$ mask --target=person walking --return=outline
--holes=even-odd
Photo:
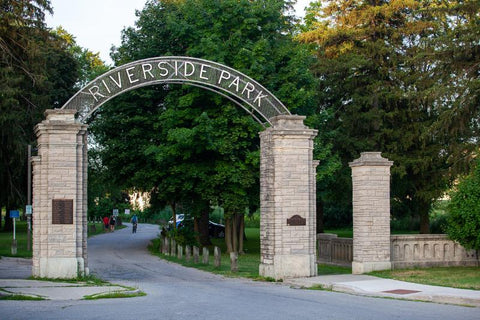
[[[115,228],[116,220],[114,216],[112,215],[111,215],[109,220],[110,230],[112,232],[114,232]]]
[[[138,219],[136,215],[137,214],[134,214],[131,219],[132,227],[132,233],[136,233],[137,229]]]
[[[104,228],[106,232],[109,230],[109,220],[108,216],[104,216],[106,217],[103,217]]]

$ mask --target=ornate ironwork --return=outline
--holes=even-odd
[[[271,118],[278,115],[290,115],[288,109],[271,93],[257,82],[239,71],[218,63],[197,58],[172,56],[174,57],[159,57],[140,60],[120,66],[105,73],[88,84],[78,92],[64,105],[61,109],[77,109],[80,121],[84,121],[101,105],[124,92],[141,87],[164,83],[171,83],[188,84],[210,90],[228,98],[243,108],[262,124],[269,123]]]

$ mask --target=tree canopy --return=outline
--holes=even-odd
[[[0,139],[0,208],[5,206],[7,210],[21,207],[26,203],[27,161],[27,144],[35,144],[34,126],[43,119],[43,114],[46,108],[59,108],[75,91],[75,85],[81,80],[78,71],[80,60],[72,54],[73,48],[77,47],[72,36],[64,32],[53,32],[47,28],[44,22],[45,12],[52,12],[50,1],[35,0],[15,1],[6,0],[0,3]],[[7,219],[6,228],[10,228],[10,219]],[[71,40],[66,40],[67,34]]]
[[[46,107],[55,107],[71,93],[71,89],[76,78],[75,69],[70,67],[76,63],[64,49],[64,44],[58,37],[47,30],[44,23],[44,12],[51,10],[49,1],[2,1],[1,5],[0,20],[0,93],[1,97],[0,108],[0,183],[2,190],[0,194],[0,207],[6,206],[7,209],[17,208],[25,203],[26,185],[27,145],[35,140],[33,127],[41,118]]]
[[[421,218],[421,232],[428,232],[428,218],[431,202],[441,196],[451,185],[457,174],[467,170],[478,136],[478,76],[478,58],[474,52],[479,49],[472,36],[478,33],[478,1],[416,1],[412,0],[390,1],[362,1],[333,0],[314,2],[308,11],[305,26],[298,39],[314,46],[318,59],[315,71],[320,79],[320,109],[330,117],[326,124],[334,140],[333,152],[340,155],[343,165],[338,181],[344,186],[349,184],[348,162],[358,157],[361,151],[382,151],[384,156],[395,162],[392,168],[392,185],[393,213],[397,216],[412,215]],[[349,198],[344,201],[343,210],[348,210],[351,202]],[[460,39],[453,36],[461,34]]]
[[[152,192],[152,204],[181,204],[195,217],[208,217],[211,205],[220,205],[225,208],[228,250],[241,251],[240,226],[247,208],[256,209],[259,199],[259,152],[258,132],[263,129],[248,114],[221,96],[193,87],[168,84],[170,85],[145,88],[120,96],[104,107],[95,115],[91,128],[96,140],[102,147],[102,162],[111,171],[112,179],[127,187],[133,187]],[[294,42],[290,35],[294,27],[292,17],[287,14],[290,2],[267,0],[263,1],[231,0],[223,1],[186,0],[182,1],[149,1],[141,12],[137,13],[138,19],[135,26],[122,31],[122,44],[111,53],[117,65],[153,56],[192,56],[224,64],[248,75],[269,89],[292,111],[308,109],[315,103],[315,79],[308,70],[313,58],[303,45]]]
[[[480,165],[480,161],[477,160],[476,168],[468,176],[461,180],[456,188],[451,194],[451,201],[449,205],[449,212],[447,216],[447,223],[445,226],[446,232],[452,240],[458,241],[461,245],[468,249],[480,250]]]

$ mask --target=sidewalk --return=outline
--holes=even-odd
[[[85,298],[86,296],[99,295],[122,292],[123,293],[132,291],[123,287],[114,285],[110,286],[109,285],[95,286],[82,283],[71,283],[33,280],[13,279],[0,279],[0,297],[3,295],[19,295],[45,299],[48,300],[80,300]]]
[[[376,297],[385,297],[399,299],[422,301],[450,304],[480,307],[480,291],[418,284],[389,279],[385,279],[366,275],[359,275],[346,274],[342,275],[338,275],[320,276],[308,278],[288,279],[283,282],[297,288],[310,288],[314,287],[339,292]]]
[[[27,280],[31,275],[31,259],[13,258],[3,256],[0,260],[0,296],[11,295],[20,295],[49,300],[79,300],[83,299],[87,296],[121,292],[124,293],[131,292],[131,290],[121,286],[113,285],[104,285],[98,286],[80,282],[74,283],[51,281]]]

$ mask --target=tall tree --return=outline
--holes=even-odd
[[[392,169],[392,188],[393,210],[395,215],[410,214],[420,218],[420,232],[429,233],[429,213],[431,202],[443,194],[455,177],[454,165],[464,152],[473,147],[471,130],[463,130],[460,135],[435,130],[441,115],[450,110],[456,93],[446,89],[445,81],[450,75],[444,71],[442,61],[438,54],[439,46],[435,42],[445,31],[446,21],[449,17],[448,5],[443,1],[436,1],[333,0],[314,3],[309,12],[304,32],[299,37],[302,41],[315,44],[319,60],[316,70],[321,79],[321,106],[334,117],[327,124],[335,134],[334,150],[341,155],[346,177],[348,169],[347,163],[357,157],[361,151],[378,150],[395,163]],[[470,128],[471,118],[454,124],[455,128],[465,127]]]
[[[192,213],[198,217],[208,214],[208,208],[216,203],[226,208],[227,225],[232,231],[227,239],[230,250],[241,251],[241,221],[246,208],[258,205],[258,132],[261,128],[251,117],[222,97],[196,88],[174,85],[139,90],[119,98],[99,112],[91,127],[98,140],[105,149],[103,161],[123,184],[156,191],[154,197],[162,203],[169,201],[185,203],[194,200],[198,209]],[[136,28],[127,28],[122,32],[122,45],[112,55],[117,65],[148,57],[177,55],[198,57],[222,63],[249,75],[275,93],[293,111],[307,109],[315,102],[315,81],[307,67],[311,58],[304,47],[292,41],[290,34],[293,29],[292,18],[284,13],[290,8],[290,1],[266,0],[261,1],[235,0],[218,1],[196,0],[170,1],[149,1],[139,14]],[[116,148],[115,154],[106,154]]]
[[[45,109],[50,108],[59,108],[75,91],[75,85],[81,81],[81,76],[78,71],[81,60],[72,54],[72,49],[77,45],[73,42],[73,37],[65,32],[53,32],[46,28],[44,21],[45,12],[52,12],[49,0],[37,0],[13,1],[7,0],[0,3],[0,137],[0,209],[5,205],[7,210],[21,207],[26,203],[27,159],[27,144],[35,144],[34,125],[42,120]],[[5,228],[11,228],[11,220],[7,218]]]
[[[446,232],[452,240],[457,241],[467,249],[473,249],[477,250],[477,257],[480,250],[480,168],[480,161],[476,160],[477,165],[470,175],[460,180],[458,186],[451,194],[451,199],[447,216]]]
[[[0,207],[6,206],[7,211],[13,208],[17,208],[25,204],[27,161],[27,145],[33,143],[35,139],[33,129],[34,125],[40,121],[46,108],[58,107],[72,91],[73,84],[76,80],[76,63],[64,48],[64,42],[46,29],[44,22],[44,11],[51,12],[49,1],[7,1],[0,2],[0,90],[1,94],[0,109],[0,184],[2,189],[0,193]],[[11,229],[11,220],[7,218],[5,228]]]

